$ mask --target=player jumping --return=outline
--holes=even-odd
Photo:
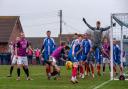
[[[111,28],[109,27],[111,26],[105,27],[107,28],[102,28],[101,25],[100,21],[97,21],[96,23],[96,27],[93,27],[86,22],[85,18],[83,18],[84,23],[92,30],[94,31],[94,37],[93,35],[94,40],[93,45],[91,51],[95,51],[96,52],[95,55],[96,53],[95,57],[97,64],[97,73],[99,77],[101,75],[100,72],[101,59],[100,54],[101,56],[101,51],[105,53],[103,49],[102,50],[101,40],[103,31],[105,31]],[[114,26],[116,25],[114,24],[113,24]],[[90,53],[89,54],[90,56]]]

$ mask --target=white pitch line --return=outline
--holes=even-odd
[[[107,80],[109,81],[106,81],[95,87],[92,89],[98,89],[103,86],[110,82],[112,80]]]

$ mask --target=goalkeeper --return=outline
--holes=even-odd
[[[96,27],[93,27],[86,22],[85,18],[83,18],[84,23],[94,32],[93,39],[93,45],[91,50],[89,51],[95,51],[96,52],[95,57],[97,65],[97,73],[99,77],[101,75],[100,72],[101,56],[101,54],[100,56],[101,52],[102,52],[107,55],[110,56],[106,53],[105,52],[102,48],[102,44],[101,46],[102,42],[101,44],[102,35],[103,31],[106,31],[110,29],[110,26],[103,28],[102,29],[100,21],[97,21],[96,23]],[[113,26],[117,25],[115,23],[114,22]],[[91,53],[87,54],[90,55],[90,54]]]

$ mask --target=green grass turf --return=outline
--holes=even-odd
[[[47,78],[45,74],[45,70],[43,66],[32,66],[28,67],[30,68],[30,73],[31,77],[35,80],[29,81],[27,81],[24,76],[25,76],[23,71],[21,71],[21,80],[19,81],[16,80],[16,66],[14,69],[13,73],[13,77],[9,78],[5,77],[7,76],[9,72],[9,68],[10,66],[5,65],[1,65],[0,68],[0,89],[92,89],[108,80],[109,80],[109,74],[106,74],[106,77],[101,76],[101,77],[99,80],[96,76],[93,80],[91,77],[87,77],[84,79],[82,79],[78,78],[79,82],[78,84],[73,84],[69,81],[70,79],[70,77],[71,71],[66,71],[65,67],[61,67],[62,71],[61,72],[62,79],[61,80],[57,80],[51,79],[52,80],[47,80]],[[107,84],[99,88],[100,89],[128,89],[128,81],[112,81]]]

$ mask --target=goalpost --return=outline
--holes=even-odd
[[[110,62],[111,68],[110,79],[112,80],[116,79],[114,77],[113,64],[114,66],[113,61],[113,38],[115,38],[119,41],[119,45],[121,50],[120,61],[121,59],[121,65],[123,69],[123,59],[122,61],[123,57],[122,54],[123,56],[123,51],[126,49],[122,46],[124,46],[123,41],[123,37],[124,35],[128,35],[128,13],[114,13],[116,14],[111,14],[111,23],[110,36],[109,35],[110,39],[110,48],[111,46],[110,50],[111,48],[110,55],[111,53],[110,57],[111,63]],[[116,26],[114,27],[113,28],[113,23],[116,23]]]

